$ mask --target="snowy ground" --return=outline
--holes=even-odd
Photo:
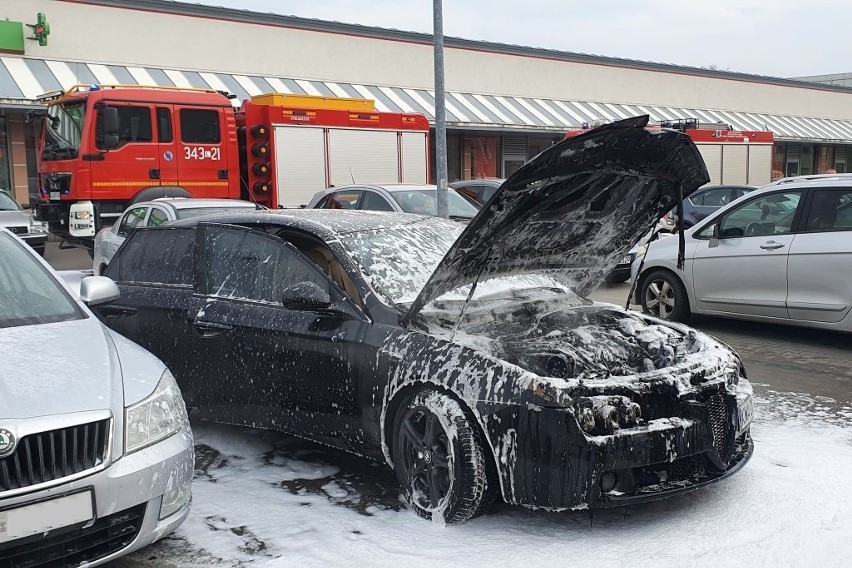
[[[324,566],[552,566],[848,566],[852,548],[852,410],[831,400],[771,392],[757,384],[758,414],[753,428],[756,450],[751,462],[733,478],[683,496],[648,505],[596,513],[549,513],[504,506],[487,516],[460,526],[444,527],[421,520],[400,504],[395,477],[387,467],[274,433],[194,423],[197,448],[197,468],[191,517],[175,535],[135,555],[120,566],[212,566],[301,567]]]

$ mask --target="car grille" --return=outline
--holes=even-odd
[[[86,562],[92,562],[126,548],[133,542],[139,532],[144,517],[146,504],[143,504],[124,511],[100,518],[93,523],[75,527],[58,529],[0,545],[0,568],[27,568],[48,567],[55,568],[76,567]]]
[[[19,442],[12,454],[0,459],[0,495],[5,491],[23,488],[55,480],[88,470],[102,464],[105,460],[109,436],[110,418],[100,421],[24,436]]]
[[[13,226],[11,227],[7,227],[8,230],[14,234],[19,234],[17,235],[29,233],[28,232],[28,227],[26,226]]]
[[[719,455],[723,457],[726,446],[726,420],[727,416],[725,400],[723,396],[718,394],[711,397],[707,403],[707,408],[713,439],[713,445]]]

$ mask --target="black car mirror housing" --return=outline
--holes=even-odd
[[[283,306],[289,309],[300,310],[323,310],[332,307],[332,301],[329,293],[313,282],[304,281],[287,287],[282,293],[282,297],[281,301]]]

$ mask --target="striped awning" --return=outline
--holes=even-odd
[[[0,105],[33,105],[40,94],[54,90],[64,90],[76,84],[132,84],[202,88],[226,91],[235,95],[234,104],[255,95],[272,92],[373,99],[379,111],[421,113],[434,123],[435,94],[432,90],[330,81],[134,66],[74,62],[10,56],[1,56],[0,61]],[[517,129],[532,131],[557,131],[589,125],[597,121],[611,121],[647,113],[656,122],[696,119],[702,122],[727,124],[736,130],[772,131],[777,139],[789,141],[809,141],[852,144],[852,121],[823,118],[722,110],[583,101],[446,91],[446,117],[448,126],[456,128]]]

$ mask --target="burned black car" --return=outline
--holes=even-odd
[[[292,210],[229,214],[136,231],[123,245],[105,273],[119,283],[121,298],[95,308],[107,324],[160,356],[172,370],[190,407],[203,419],[280,430],[390,463],[412,508],[423,517],[459,523],[483,512],[495,500],[554,510],[619,506],[660,498],[725,478],[743,466],[753,451],[749,430],[753,409],[751,390],[738,356],[726,346],[694,330],[585,299],[637,239],[664,213],[707,180],[703,162],[687,136],[674,132],[645,130],[645,119],[612,124],[554,146],[520,169],[467,227],[441,219],[385,212]]]

